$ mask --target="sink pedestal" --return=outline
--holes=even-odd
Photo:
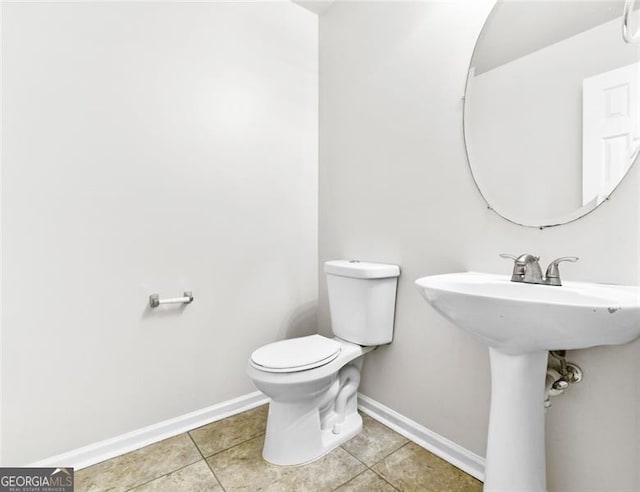
[[[424,298],[447,319],[490,348],[492,389],[484,490],[488,492],[545,492],[545,425],[544,400],[548,351],[555,349],[575,350],[601,345],[617,345],[627,343],[640,337],[640,287],[574,282],[565,282],[562,287],[512,282],[510,276],[467,272],[431,276],[418,279],[416,284]]]
[[[545,423],[544,398],[548,351],[514,355],[508,355],[490,347],[491,383],[491,401],[484,488],[484,492],[546,492],[545,445]]]

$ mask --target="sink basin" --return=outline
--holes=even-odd
[[[640,336],[640,287],[576,282],[565,282],[561,287],[510,282],[510,276],[468,272],[425,277],[417,280],[416,284],[425,299],[442,315],[480,341],[507,354],[554,350],[586,348],[599,345],[615,345],[627,343]]]
[[[484,483],[484,492],[546,492],[544,408],[546,367],[549,350],[578,349],[601,345],[625,344],[640,336],[640,287],[574,282],[566,282],[561,286],[536,285],[511,282],[509,276],[468,272],[432,276],[418,279],[416,285],[423,296],[439,313],[470,335],[488,346],[491,366],[491,401]]]

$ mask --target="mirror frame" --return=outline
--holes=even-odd
[[[560,226],[574,222],[590,214],[604,204],[609,201],[611,197],[625,180],[632,170],[638,163],[640,156],[640,151],[636,156],[621,179],[605,198],[601,202],[594,205],[584,205],[573,212],[557,218],[549,219],[542,219],[545,223],[539,224],[523,220],[518,220],[508,217],[494,208],[485,196],[479,184],[473,169],[472,160],[469,154],[469,148],[467,134],[466,114],[467,110],[467,98],[469,90],[471,70],[480,39],[486,28],[489,20],[497,7],[502,0],[494,0],[493,4],[477,36],[469,62],[464,89],[462,115],[462,126],[466,160],[470,172],[475,186],[486,205],[488,209],[492,211],[501,218],[513,224],[524,227],[542,229]],[[621,24],[621,37],[622,41],[629,43],[625,37],[624,31],[626,26],[625,21],[625,14],[630,5],[633,10],[635,0],[625,0],[625,5],[624,10],[621,14],[623,21]],[[633,40],[634,43],[638,43],[638,40]],[[640,64],[640,52],[638,62]]]

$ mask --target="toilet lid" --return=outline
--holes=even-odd
[[[310,369],[324,365],[332,361],[340,354],[341,344],[335,340],[317,335],[303,337],[279,341],[264,346],[254,351],[251,357],[252,363],[264,371],[273,372],[292,372]]]

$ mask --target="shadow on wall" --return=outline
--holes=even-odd
[[[167,318],[181,316],[189,304],[172,304],[162,305],[155,308],[151,308],[147,302],[147,304],[142,312],[141,317],[143,320],[148,318],[157,319],[158,317]]]
[[[316,334],[317,332],[317,302],[314,301],[303,304],[291,312],[288,318],[284,321],[279,334],[279,339],[286,339]]]

